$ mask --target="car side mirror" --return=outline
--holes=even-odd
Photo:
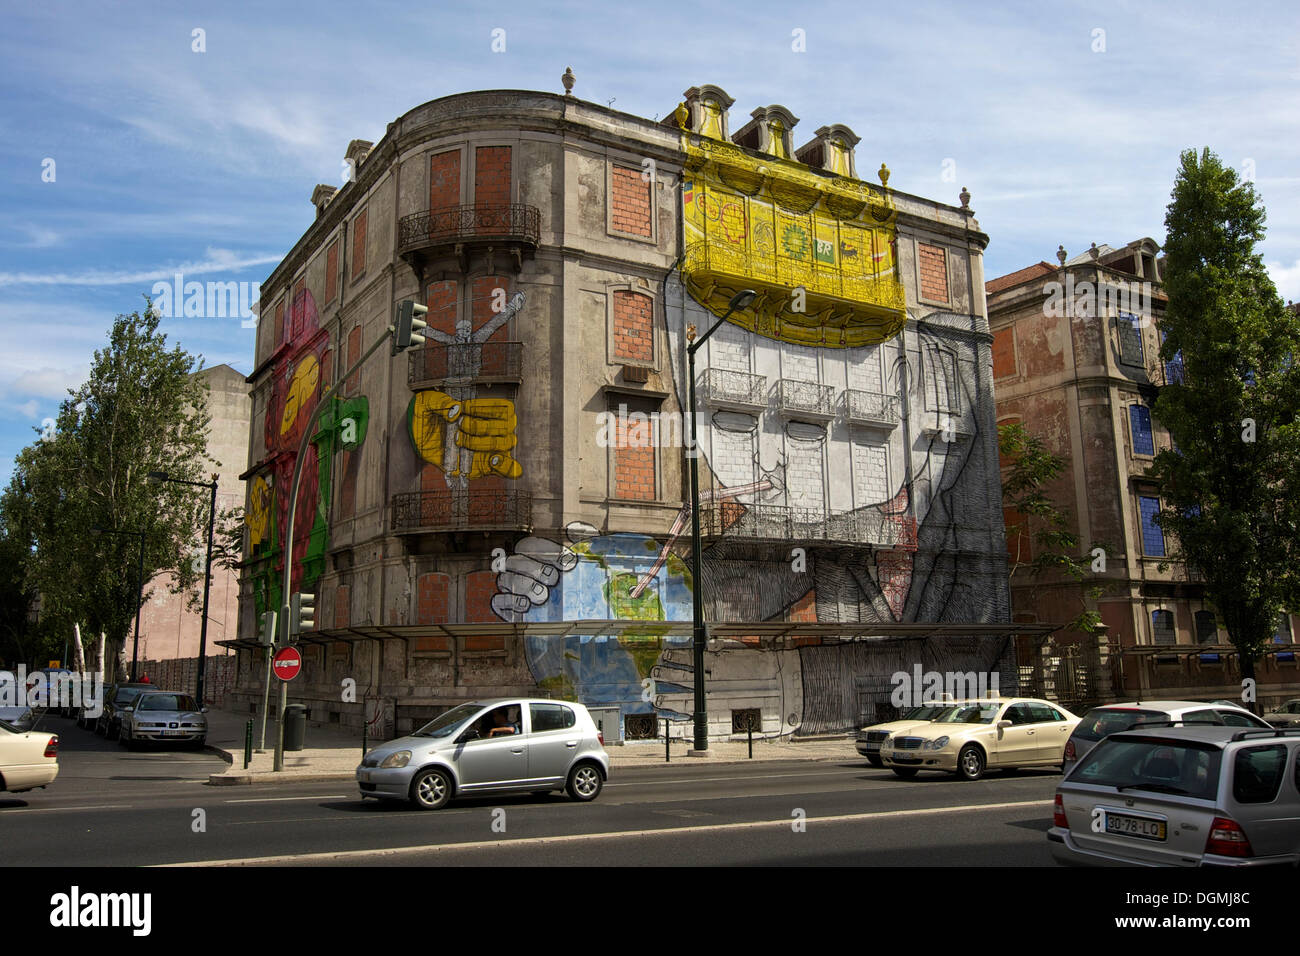
[[[209,708],[205,706],[200,709],[200,712],[205,714],[208,712]]]
[[[457,742],[462,744],[474,740],[479,739],[480,735],[477,729],[473,728],[469,728],[462,733],[457,739]]]
[[[1003,719],[1005,720],[999,720],[996,724],[996,726],[999,731],[1004,730],[1013,726],[1012,722],[1009,720]]]

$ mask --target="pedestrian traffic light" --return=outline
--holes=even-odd
[[[413,345],[422,345],[426,338],[419,333],[429,325],[421,317],[427,315],[428,310],[427,306],[418,304],[413,300],[407,300],[400,303],[398,311],[392,351],[394,355]]]
[[[316,598],[314,594],[299,592],[294,594],[291,599],[289,636],[290,642],[303,632],[315,628],[315,604]]]
[[[261,628],[259,636],[260,644],[268,646],[275,643],[275,638],[277,614],[274,610],[264,612],[261,616]]]

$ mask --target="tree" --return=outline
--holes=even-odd
[[[137,571],[143,530],[144,580],[166,572],[190,586],[203,570],[193,568],[189,553],[206,532],[208,503],[205,488],[148,481],[150,471],[165,471],[177,478],[198,480],[209,470],[206,449],[208,425],[206,386],[192,374],[201,361],[177,347],[168,349],[151,305],[144,312],[116,317],[106,348],[96,351],[86,382],[61,403],[54,434],[21,450],[3,502],[4,513],[32,546],[26,581],[41,594],[43,613],[69,632],[75,622],[87,633],[105,632],[110,642],[125,644],[141,597]],[[123,533],[93,534],[95,527]]]
[[[1206,148],[1199,157],[1194,150],[1184,151],[1166,217],[1164,288],[1169,300],[1162,326],[1162,360],[1182,363],[1182,379],[1161,389],[1153,410],[1172,437],[1175,448],[1160,451],[1148,473],[1159,482],[1164,502],[1155,522],[1175,537],[1174,556],[1204,580],[1206,591],[1239,654],[1243,678],[1253,679],[1263,645],[1272,640],[1281,612],[1296,605],[1300,575],[1296,565],[1300,511],[1300,433],[1295,422],[1300,399],[1300,372],[1292,358],[1300,353],[1300,320],[1284,307],[1254,246],[1264,237],[1265,212],[1254,189]]]
[[[1079,557],[1079,539],[1070,529],[1067,517],[1056,505],[1045,490],[1065,469],[1065,460],[1047,450],[1039,437],[1028,434],[1020,422],[1009,422],[998,427],[999,452],[1011,466],[1003,484],[1003,504],[1021,519],[1006,526],[1008,538],[1014,540],[1009,577],[1023,572],[1036,582],[1054,572],[1081,583],[1090,573],[1089,563]],[[1066,625],[1070,629],[1090,634],[1099,631],[1100,615],[1088,604],[1103,592],[1099,584],[1080,589],[1080,614]],[[1032,548],[1023,548],[1024,540],[1032,541]],[[1032,556],[1024,557],[1026,549]]]

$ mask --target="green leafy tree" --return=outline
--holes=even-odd
[[[1037,583],[1055,575],[1082,582],[1090,577],[1090,562],[1079,557],[1080,546],[1077,535],[1071,531],[1068,518],[1053,501],[1047,489],[1065,471],[1066,461],[1047,450],[1040,438],[1029,434],[1020,422],[1011,422],[998,426],[999,453],[1010,466],[1003,483],[1003,505],[1012,510],[1019,519],[1006,527],[1008,538],[1013,540],[1010,573],[1012,580],[1019,573]],[[1101,586],[1093,584],[1080,589],[1080,614],[1066,625],[1069,629],[1089,633],[1098,632],[1101,621],[1094,602],[1102,592]],[[1033,545],[1026,549],[1023,544],[1027,539]]]
[[[41,594],[42,614],[68,630],[77,622],[87,634],[105,633],[111,643],[120,646],[129,639],[140,597],[138,575],[142,532],[145,582],[169,572],[181,587],[192,587],[203,571],[191,560],[193,549],[205,539],[208,501],[205,488],[149,481],[150,471],[164,471],[174,477],[201,481],[211,469],[205,448],[209,423],[206,387],[193,373],[201,361],[178,347],[168,349],[155,311],[149,306],[144,312],[117,316],[106,348],[96,351],[86,382],[61,403],[53,436],[36,441],[21,451],[3,501],[4,513],[32,548],[25,581]],[[124,533],[93,533],[95,528]]]
[[[1205,589],[1238,652],[1243,678],[1253,678],[1262,647],[1272,639],[1282,611],[1295,606],[1300,574],[1300,433],[1295,422],[1300,401],[1300,372],[1293,360],[1300,352],[1300,320],[1283,305],[1255,247],[1264,235],[1265,212],[1254,189],[1207,149],[1184,151],[1166,217],[1164,288],[1169,301],[1161,329],[1165,336],[1160,353],[1165,363],[1181,363],[1182,377],[1161,390],[1153,411],[1170,433],[1176,448],[1158,453],[1149,474],[1160,483],[1163,505],[1156,522],[1174,537],[1173,555],[1204,581]]]

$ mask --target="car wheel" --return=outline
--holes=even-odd
[[[868,756],[867,760],[870,766],[877,768],[883,767],[883,760],[878,756]]]
[[[581,763],[574,767],[569,774],[566,790],[572,799],[583,802],[594,800],[599,794],[603,785],[603,780],[599,769],[593,763]]]
[[[452,791],[451,779],[445,771],[438,769],[429,769],[417,774],[411,785],[411,800],[417,808],[424,810],[435,810],[445,806],[450,799]]]
[[[120,723],[110,726],[106,734],[106,739],[113,740],[120,740],[122,736],[122,727]]]
[[[905,779],[910,779],[916,776],[917,772],[917,768],[907,767],[891,767],[891,770],[899,777]]]
[[[134,750],[136,745],[128,730],[119,726],[118,731],[118,741],[129,750]]]
[[[972,781],[980,779],[984,773],[986,764],[984,754],[977,745],[967,744],[959,753],[957,763],[957,773],[962,779]]]

